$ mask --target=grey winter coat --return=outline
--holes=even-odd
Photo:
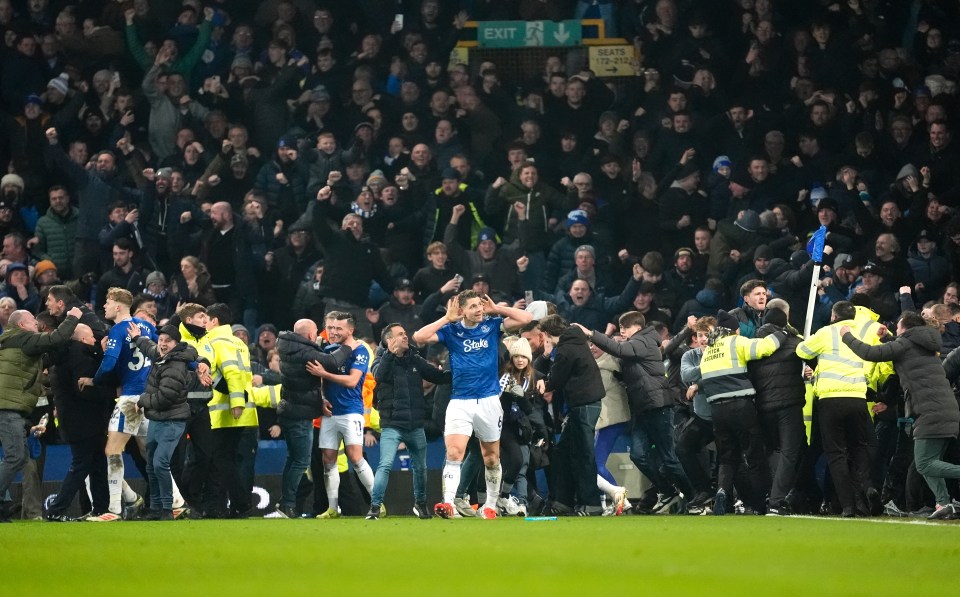
[[[854,353],[865,360],[876,362],[892,361],[904,391],[905,414],[914,419],[913,438],[918,439],[956,438],[960,429],[960,411],[943,366],[940,361],[941,339],[937,330],[928,326],[910,328],[893,341],[874,346],[861,342],[851,333],[844,334],[843,340]]]

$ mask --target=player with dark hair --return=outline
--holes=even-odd
[[[455,518],[454,498],[459,484],[461,468],[467,443],[474,432],[480,441],[485,468],[486,502],[479,512],[482,518],[497,518],[496,502],[500,492],[502,472],[499,454],[499,444],[503,415],[500,399],[499,372],[499,349],[502,330],[512,331],[532,321],[532,315],[523,310],[497,305],[487,296],[469,290],[449,299],[445,316],[413,333],[413,339],[419,344],[443,343],[449,351],[453,382],[451,399],[446,411],[444,435],[447,455],[443,471],[443,501],[435,505],[435,513],[442,518]]]

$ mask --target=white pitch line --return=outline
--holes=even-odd
[[[869,517],[848,518],[805,515],[789,515],[775,518],[780,519],[799,519],[829,521],[856,522],[865,522],[885,524],[915,525],[928,526],[953,526],[960,529],[960,525],[954,524],[949,524],[950,521],[931,521],[920,519],[873,518]]]

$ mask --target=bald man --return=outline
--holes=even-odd
[[[74,307],[67,311],[67,316],[55,331],[39,334],[37,320],[29,311],[17,310],[12,313],[0,339],[0,443],[4,450],[4,456],[0,464],[0,495],[5,494],[17,473],[23,469],[28,459],[27,445],[25,433],[25,418],[36,408],[41,392],[42,357],[45,352],[61,348],[67,344],[82,314],[78,308]],[[0,512],[0,522],[7,520],[4,513]]]
[[[307,372],[307,364],[317,362],[328,371],[336,372],[352,354],[353,347],[343,344],[326,354],[317,343],[318,331],[316,323],[308,318],[296,321],[293,332],[285,331],[279,335],[277,346],[280,357],[282,397],[278,407],[278,421],[287,444],[287,454],[282,477],[280,506],[275,512],[268,514],[266,518],[298,518],[300,513],[295,510],[297,488],[302,476],[311,465],[313,438],[313,420],[325,414],[320,379]]]
[[[195,255],[206,265],[210,275],[210,281],[217,300],[228,305],[239,322],[243,315],[253,304],[256,282],[254,276],[253,255],[242,233],[235,225],[236,217],[229,202],[217,202],[212,205],[210,213],[211,230],[204,232],[200,238],[200,244]]]
[[[107,386],[91,386],[80,389],[77,383],[78,378],[95,376],[103,353],[91,328],[86,324],[78,323],[71,337],[72,341],[67,348],[67,357],[52,370],[51,383],[57,409],[59,430],[70,449],[72,458],[69,470],[54,500],[48,505],[46,517],[49,522],[60,522],[71,520],[66,513],[77,494],[83,494],[85,479],[90,478],[91,507],[82,507],[81,512],[89,511],[93,517],[105,514],[109,509],[109,498],[107,461],[103,456],[106,444],[108,421],[114,405],[115,389]]]

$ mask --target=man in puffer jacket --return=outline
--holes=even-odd
[[[287,444],[287,456],[283,471],[280,505],[277,512],[266,515],[272,518],[295,518],[299,516],[295,509],[297,488],[304,473],[311,465],[313,433],[313,420],[324,415],[324,402],[321,392],[321,380],[307,372],[306,364],[317,361],[328,371],[336,371],[351,355],[353,349],[344,344],[327,355],[317,343],[318,331],[316,323],[308,319],[301,319],[294,324],[293,332],[281,332],[276,346],[280,355],[281,397],[277,410],[277,420]]]
[[[673,401],[670,396],[660,345],[662,337],[653,325],[647,326],[643,315],[636,311],[624,313],[619,319],[620,334],[626,341],[618,342],[596,331],[584,329],[584,333],[601,350],[621,359],[624,381],[634,418],[632,459],[640,470],[653,484],[659,498],[651,491],[638,506],[655,512],[686,511],[682,497],[693,498],[694,490],[676,455],[673,424]]]
[[[803,409],[805,402],[805,385],[801,373],[804,364],[796,354],[796,348],[802,340],[788,324],[788,306],[782,299],[773,299],[767,306],[762,325],[756,332],[756,338],[762,338],[779,331],[786,331],[785,339],[777,350],[769,357],[748,363],[749,376],[756,391],[755,403],[759,418],[759,422],[769,450],[777,455],[776,465],[772,472],[772,483],[769,493],[767,514],[785,514],[786,496],[794,486],[801,457],[805,444],[805,430],[803,420]]]
[[[182,341],[179,330],[170,324],[160,330],[156,345],[148,337],[140,336],[140,330],[136,325],[130,324],[127,331],[140,351],[154,362],[139,404],[150,423],[148,431],[146,463],[150,492],[150,512],[145,516],[149,520],[173,520],[173,484],[170,469],[170,462],[192,411],[187,403],[187,392],[196,378],[194,366],[198,356],[195,348]]]
[[[450,384],[452,379],[450,371],[443,371],[427,361],[410,345],[407,334],[402,325],[392,322],[384,328],[380,345],[372,367],[372,373],[377,383],[374,393],[374,406],[380,413],[381,436],[380,441],[380,460],[376,471],[370,510],[366,519],[379,519],[381,506],[399,443],[403,442],[409,451],[413,473],[414,507],[415,514],[422,519],[431,518],[431,513],[426,504],[426,449],[427,443],[424,426],[428,413],[422,385],[423,378],[434,384]]]

